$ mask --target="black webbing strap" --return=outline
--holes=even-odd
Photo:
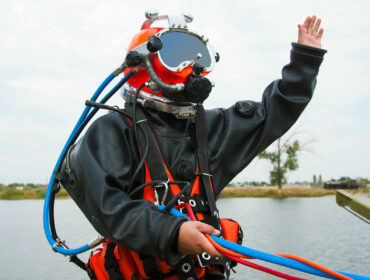
[[[179,278],[179,280],[185,280],[192,279],[194,280],[199,279],[196,273],[194,263],[191,256],[187,255],[181,259],[180,260],[176,265],[177,274]]]
[[[142,150],[145,150],[146,145],[149,145],[146,161],[150,175],[152,181],[161,180],[165,183],[169,180],[165,169],[162,156],[156,143],[154,137],[153,133],[149,125],[146,117],[140,105],[137,104],[136,109],[136,117],[138,132],[138,138],[139,144]],[[158,264],[153,256],[144,255],[140,254],[139,256],[142,261],[145,274],[152,280],[163,279],[163,274]],[[165,185],[164,185],[160,187],[153,186],[153,187],[158,195],[159,201],[160,204],[165,193]],[[125,109],[132,113],[132,105],[125,103]],[[167,192],[169,197],[172,197],[172,193],[168,188]],[[148,144],[146,141],[147,138]]]
[[[178,199],[180,204],[181,203],[188,203],[191,207],[194,213],[202,213],[207,215],[208,216],[210,215],[210,211],[209,206],[205,203],[205,199],[202,199],[202,197],[196,194],[192,195],[194,196],[189,196],[185,195],[180,197],[182,198]],[[182,209],[183,214],[184,213],[188,213],[186,209]]]
[[[196,138],[196,147],[199,165],[199,169],[201,174],[199,175],[202,179],[203,185],[211,212],[212,216],[202,221],[212,225],[212,226],[221,230],[221,237],[222,235],[222,228],[219,219],[219,215],[213,190],[211,183],[211,176],[209,172],[208,152],[207,148],[208,136],[208,125],[206,116],[204,108],[201,104],[197,104],[197,112],[195,120],[195,126],[196,130],[195,134]],[[221,264],[224,268],[227,278],[229,278],[230,271],[230,265],[227,258],[221,258],[219,263],[211,258],[210,263],[208,264],[215,265]],[[202,263],[206,263],[204,259]]]
[[[148,153],[146,161],[152,181],[158,180],[162,180],[164,183],[168,181],[168,177],[165,169],[164,164],[163,158],[157,145],[154,135],[141,106],[137,103],[136,110],[136,115],[139,143],[142,150],[145,150],[146,145],[149,145]],[[157,186],[155,190],[158,194],[160,203],[165,193],[165,185],[162,186]],[[130,112],[132,112],[132,105],[126,103],[125,108]],[[168,195],[167,199],[172,197],[172,192],[167,191]],[[149,141],[146,144],[146,138]],[[147,137],[144,136],[147,135]]]
[[[75,255],[73,255],[71,256],[69,261],[73,263],[82,269],[86,271],[87,271],[86,264],[80,259]]]
[[[197,104],[197,112],[195,120],[195,125],[196,133],[195,131],[196,139],[196,148],[198,158],[200,174],[199,176],[201,177],[209,206],[212,214],[218,217],[218,209],[217,209],[212,187],[211,184],[211,175],[209,174],[208,157],[207,149],[208,135],[208,126],[204,108],[201,104]]]
[[[114,250],[117,245],[114,243],[109,243],[107,246],[105,254],[105,258],[104,267],[108,274],[109,278],[109,280],[124,280],[124,279],[121,273],[120,273],[117,261],[114,256]]]
[[[163,279],[163,275],[162,271],[161,271],[158,263],[156,262],[154,257],[149,255],[139,254],[139,256],[143,264],[143,268],[146,275],[151,280],[159,280]]]

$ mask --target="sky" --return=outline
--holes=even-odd
[[[342,176],[359,177],[370,177],[368,163],[370,156],[369,140],[370,102],[369,76],[370,70],[370,36],[369,1],[328,1],[314,0],[307,2],[286,0],[274,1],[213,1],[209,0],[197,1],[156,0],[148,1],[122,1],[71,0],[61,1],[1,0],[0,16],[0,183],[5,184],[16,182],[47,183],[59,154],[66,140],[83,109],[84,103],[106,77],[122,63],[128,45],[133,35],[139,32],[146,10],[155,8],[162,14],[179,14],[187,11],[195,17],[189,28],[207,36],[222,58],[209,78],[215,82],[215,86],[205,104],[205,108],[228,107],[240,100],[251,100],[260,101],[264,89],[271,81],[281,78],[281,68],[289,62],[290,43],[297,40],[297,23],[303,23],[306,16],[315,14],[322,18],[323,33],[322,47],[328,50],[318,76],[318,82],[312,101],[288,134],[299,130],[297,137],[302,142],[310,142],[309,150],[299,155],[299,169],[288,174],[288,181],[311,181],[314,174],[319,175],[325,180]],[[256,159],[236,177],[234,181],[268,180],[271,166],[267,161]],[[117,95],[109,104],[123,106],[123,100]]]

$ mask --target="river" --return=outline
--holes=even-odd
[[[220,199],[218,203],[222,217],[229,217],[239,221],[244,231],[244,245],[256,249],[272,253],[283,253],[297,255],[316,262],[333,269],[370,276],[370,226],[352,215],[337,205],[333,196],[318,198],[294,198],[280,199],[258,198],[240,198]],[[0,279],[89,279],[82,270],[69,263],[67,258],[54,253],[50,248],[44,236],[42,225],[42,214],[43,200],[21,200],[19,201],[0,201]],[[73,200],[56,200],[56,223],[58,232],[67,242],[72,247],[82,245],[96,236],[95,232],[75,205]],[[262,272],[238,265],[236,269],[237,273],[232,275],[231,279],[278,279]],[[257,263],[310,279],[323,279],[317,277],[258,261]],[[81,256],[85,261],[88,257],[88,253]],[[370,203],[370,199],[363,200]]]

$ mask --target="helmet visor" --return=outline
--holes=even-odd
[[[164,66],[171,70],[177,71],[177,68],[183,69],[182,66],[187,65],[191,62],[201,53],[201,57],[196,62],[207,68],[211,67],[212,61],[210,53],[208,48],[205,42],[199,37],[194,34],[189,33],[180,31],[173,31],[164,33],[160,36],[163,45],[161,50],[159,50],[159,57]]]

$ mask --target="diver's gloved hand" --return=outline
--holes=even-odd
[[[197,255],[206,252],[213,257],[220,257],[222,256],[216,249],[208,240],[203,234],[206,233],[218,236],[220,235],[220,232],[213,227],[207,224],[201,222],[195,221],[189,221],[183,223],[180,227],[179,231],[178,246],[178,251],[183,254],[192,255]]]
[[[321,48],[321,40],[324,31],[323,28],[320,28],[321,20],[319,17],[318,20],[314,14],[312,17],[308,16],[305,20],[303,24],[304,25],[298,24],[299,33],[298,34],[298,43],[309,46],[319,48]]]

